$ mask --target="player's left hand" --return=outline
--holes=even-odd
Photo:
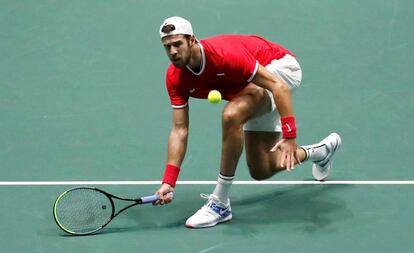
[[[299,165],[300,161],[297,156],[296,152],[297,148],[296,139],[282,139],[269,151],[274,152],[278,149],[280,150],[278,160],[280,164],[281,167],[285,167],[287,171],[290,171],[294,169],[295,162],[296,160]]]

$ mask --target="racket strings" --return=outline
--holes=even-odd
[[[76,233],[87,233],[95,230],[106,224],[111,219],[113,208],[110,199],[104,194],[98,191],[90,189],[77,189],[68,192],[61,197],[57,203],[56,208],[56,217],[59,224],[67,230]]]

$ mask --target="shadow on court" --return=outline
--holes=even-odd
[[[118,233],[128,233],[132,232],[136,233],[168,229],[183,227],[187,217],[182,215],[181,205],[175,204],[176,205],[154,207],[150,205],[142,206],[137,206],[130,209],[121,214],[117,217],[108,225],[96,234],[88,235],[91,236],[95,236]],[[59,235],[73,237],[62,232]]]
[[[340,191],[354,186],[346,185],[300,185],[254,195],[250,197],[238,199],[232,202],[234,217],[231,224],[244,225],[244,227],[255,224],[271,225],[272,224],[282,225],[286,224],[290,227],[307,232],[312,232],[327,228],[333,223],[353,217],[352,212],[348,210],[346,202],[333,192]]]
[[[185,219],[178,220],[166,222],[162,224],[156,221],[156,217],[151,218],[153,222],[146,221],[142,221],[143,218],[133,214],[134,212],[131,214],[123,215],[123,218],[115,218],[122,222],[117,222],[115,221],[104,228],[100,231],[94,234],[88,235],[73,236],[60,231],[56,228],[50,230],[46,232],[39,233],[46,236],[50,236],[71,237],[77,237],[104,236],[104,235],[121,233],[142,232],[151,230],[155,230],[173,228],[184,227]],[[124,223],[127,219],[129,224],[121,225],[118,223]]]

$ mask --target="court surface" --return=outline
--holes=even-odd
[[[0,245],[3,252],[335,252],[413,252],[414,179],[412,154],[414,95],[412,69],[414,65],[412,24],[414,20],[414,2],[406,0],[320,1],[174,1],[18,1],[0,1]],[[315,143],[333,131],[342,134],[343,146],[335,158],[331,184],[312,184],[311,164],[304,164],[291,173],[282,173],[269,180],[270,184],[235,184],[231,192],[234,217],[232,221],[209,229],[193,230],[183,227],[184,221],[204,204],[198,193],[212,191],[218,171],[220,152],[220,114],[225,102],[214,106],[203,100],[190,100],[190,138],[179,181],[194,183],[177,185],[175,202],[171,205],[159,207],[144,206],[131,209],[119,216],[100,234],[84,237],[65,236],[53,222],[52,203],[62,191],[72,187],[68,181],[83,181],[87,184],[98,181],[134,181],[134,184],[105,184],[98,187],[115,194],[130,197],[153,194],[159,184],[150,184],[161,179],[166,158],[166,142],[171,122],[171,109],[163,80],[168,60],[159,41],[158,28],[163,19],[173,15],[183,16],[191,20],[198,39],[225,33],[255,34],[284,45],[296,54],[303,70],[303,82],[293,97],[299,132],[299,144]],[[238,166],[236,181],[251,181],[243,155]],[[47,185],[34,185],[44,181]]]

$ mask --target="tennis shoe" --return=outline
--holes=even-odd
[[[186,220],[185,226],[189,228],[202,228],[211,227],[223,222],[229,221],[232,219],[232,215],[230,203],[230,200],[228,199],[226,204],[219,201],[218,197],[212,194],[208,195],[203,193],[199,195],[206,200],[207,198],[207,203],[203,206],[193,215]]]
[[[332,158],[335,153],[341,145],[342,144],[341,137],[336,133],[331,133],[331,134],[320,142],[321,145],[325,145],[325,146],[327,150],[327,154],[322,160],[314,162],[313,166],[312,167],[312,172],[313,176],[316,180],[321,181],[325,180],[329,175],[331,171],[332,167]]]

